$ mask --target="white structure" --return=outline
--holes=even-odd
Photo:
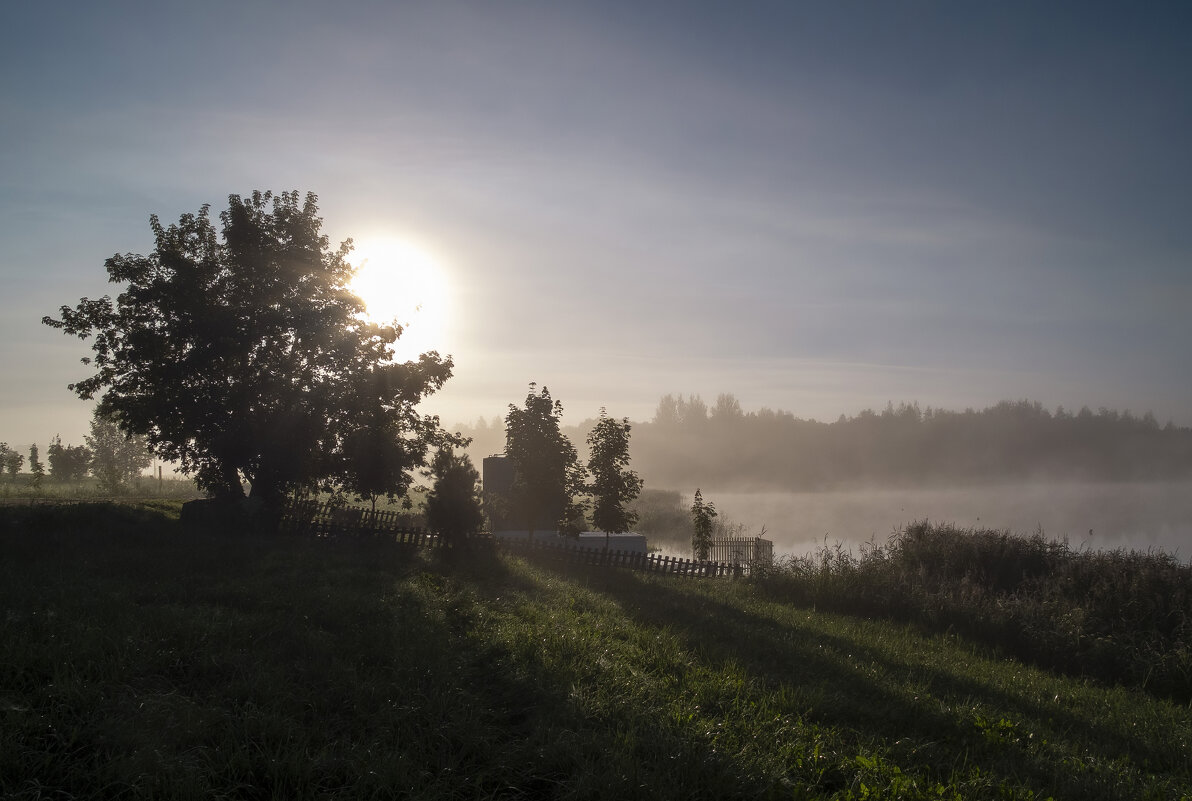
[[[576,537],[563,536],[554,531],[535,531],[534,541],[546,543],[560,547],[570,547],[601,551],[607,546],[608,550],[629,553],[648,553],[646,536],[636,533],[622,533],[608,534],[597,531],[583,531]],[[496,539],[525,540],[529,538],[529,531],[522,530],[503,530],[491,532]]]
[[[603,550],[606,546],[611,551],[620,551],[628,553],[640,553],[644,554],[648,552],[646,536],[635,533],[616,533],[608,534],[596,531],[580,532],[576,546],[594,550]]]

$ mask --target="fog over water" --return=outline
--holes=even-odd
[[[840,542],[855,552],[860,544],[872,540],[883,544],[895,530],[917,520],[1032,534],[1041,527],[1048,539],[1065,539],[1074,547],[1145,549],[1161,549],[1186,562],[1192,557],[1192,480],[1142,483],[1060,483],[1032,482],[957,488],[909,489],[861,489],[806,492],[719,492],[707,488],[703,494],[728,522],[744,524],[749,537],[766,527],[766,538],[775,542],[775,554],[804,554],[825,543]]]

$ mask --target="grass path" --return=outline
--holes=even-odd
[[[746,581],[692,581],[616,571],[562,570],[511,559],[471,561],[379,543],[296,541],[185,531],[161,511],[90,507],[0,517],[0,798],[940,798],[1174,799],[1192,796],[1192,711],[1143,693],[1055,675],[1003,659],[958,638],[768,601]]]

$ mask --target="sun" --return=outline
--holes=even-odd
[[[395,322],[403,327],[403,333],[394,346],[397,361],[414,359],[421,353],[431,350],[446,354],[450,314],[447,276],[439,261],[426,250],[404,239],[384,237],[360,240],[348,258],[355,271],[348,288],[364,302],[368,320],[387,324]]]

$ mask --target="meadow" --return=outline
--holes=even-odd
[[[1192,716],[1185,693],[1142,675],[1092,675],[1044,650],[1031,655],[981,633],[981,616],[1028,592],[1015,563],[1007,592],[973,589],[1001,579],[945,566],[923,571],[922,592],[902,607],[911,549],[863,558],[820,554],[748,580],[661,577],[617,569],[565,568],[483,551],[418,550],[389,542],[289,538],[255,532],[184,528],[175,501],[0,509],[0,796],[7,798],[434,798],[1175,799],[1192,797]],[[1007,545],[973,532],[926,527],[917,553],[956,555],[933,532],[978,549]],[[1033,618],[1039,630],[1069,631],[1073,607],[1053,599],[1054,619]],[[941,611],[944,596],[959,610],[973,597],[974,620]],[[1179,641],[1150,641],[1177,662]],[[1178,564],[1170,580],[1187,589]],[[866,581],[873,590],[848,603]]]

